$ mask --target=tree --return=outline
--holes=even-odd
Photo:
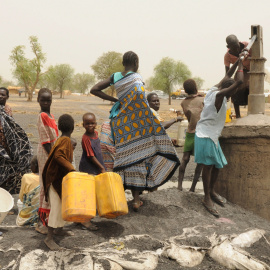
[[[51,66],[49,67],[47,72],[46,73],[45,78],[43,78],[43,81],[44,85],[42,86],[45,86],[54,90],[59,90],[60,94],[60,98],[63,98],[63,92],[64,88],[69,86],[71,83],[74,73],[74,69],[68,64],[57,64],[59,65]]]
[[[73,86],[75,90],[79,91],[79,92],[84,94],[87,89],[92,85],[95,83],[95,79],[94,75],[86,73],[78,73],[74,76],[73,81]]]
[[[97,61],[91,67],[93,70],[96,77],[100,80],[104,80],[110,77],[113,73],[123,71],[124,69],[122,63],[122,54],[117,52],[112,51],[108,51],[110,52],[105,53],[97,59]],[[114,87],[110,86],[111,91],[111,95],[114,96]]]
[[[169,105],[171,105],[171,91],[173,86],[179,84],[183,83],[185,80],[191,76],[191,73],[187,66],[182,62],[180,61],[176,61],[168,57],[164,57],[166,58],[161,59],[160,63],[154,68],[154,76],[151,80],[151,82],[156,89],[160,89],[169,94]]]
[[[41,70],[46,60],[45,54],[42,51],[41,45],[38,42],[38,38],[35,36],[30,36],[29,38],[32,51],[34,55],[34,59],[29,59],[25,57],[25,46],[20,45],[15,47],[12,51],[10,56],[10,60],[14,68],[13,73],[14,77],[18,79],[19,83],[24,85],[26,91],[28,95],[27,101],[32,101],[33,91],[34,91],[39,80],[42,75]]]
[[[196,83],[198,90],[202,89],[202,88],[204,81],[202,78],[198,77],[193,77],[193,79]]]

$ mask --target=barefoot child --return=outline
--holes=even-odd
[[[40,199],[39,215],[41,222],[37,225],[36,230],[43,234],[47,234],[47,227],[45,226],[46,220],[48,217],[50,209],[49,203],[45,201],[43,184],[42,175],[43,169],[46,162],[51,149],[53,146],[58,136],[58,130],[56,122],[54,118],[53,114],[51,114],[52,94],[50,90],[46,88],[41,88],[38,93],[38,97],[37,100],[39,104],[41,109],[38,118],[37,126],[38,128],[39,140],[37,152],[37,156],[39,168]]]
[[[189,79],[184,82],[183,86],[188,96],[182,101],[181,105],[184,113],[188,120],[188,126],[186,134],[182,160],[179,168],[178,189],[182,191],[182,184],[185,172],[186,167],[190,159],[190,155],[194,155],[194,142],[196,125],[200,118],[204,103],[204,97],[198,95],[197,87],[196,83],[193,79]],[[198,163],[195,169],[195,172],[192,185],[190,191],[194,192],[196,184],[200,176],[202,169],[202,165]]]
[[[220,83],[210,89],[207,94],[204,100],[204,107],[196,127],[195,142],[195,162],[199,164],[203,164],[203,169],[202,176],[205,196],[204,197],[203,204],[207,211],[216,217],[220,216],[215,206],[214,201],[222,206],[226,203],[226,199],[221,197],[220,195],[215,192],[214,187],[218,177],[219,170],[228,164],[218,141],[225,124],[227,105],[227,99],[233,95],[238,87],[243,83],[243,65],[241,60],[238,60],[231,68],[220,82]],[[238,64],[238,69],[235,82],[231,77],[236,69]]]
[[[83,153],[80,162],[79,167],[79,171],[95,175],[106,172],[105,166],[103,161],[100,143],[100,141],[98,137],[98,133],[95,129],[97,124],[95,115],[92,113],[87,113],[83,115],[83,127],[84,127],[86,131],[82,138],[82,143]]]
[[[83,115],[83,126],[86,131],[82,138],[82,147],[83,151],[79,166],[79,171],[95,175],[106,172],[105,166],[103,160],[100,143],[100,141],[98,137],[98,133],[95,129],[97,124],[95,115],[92,113],[87,113]],[[82,223],[84,229],[92,230],[96,230],[99,228],[93,224],[89,221],[90,222]]]
[[[47,225],[48,227],[48,232],[47,236],[44,241],[48,248],[52,250],[59,250],[60,248],[55,242],[53,238],[53,234],[70,235],[75,235],[71,232],[62,230],[65,222],[62,218],[62,204],[61,200],[62,192],[62,182],[63,178],[70,172],[75,170],[71,163],[73,158],[73,149],[70,137],[74,129],[74,120],[69,114],[65,114],[59,117],[58,124],[58,128],[62,133],[61,137],[57,140],[55,144],[51,150],[44,168],[42,176],[43,178],[43,183],[46,201],[50,203],[50,211]]]

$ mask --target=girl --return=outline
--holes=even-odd
[[[97,124],[95,115],[92,113],[87,113],[83,115],[83,127],[84,127],[86,131],[82,138],[82,144],[83,152],[80,163],[79,167],[79,171],[84,172],[91,174],[98,175],[98,174],[106,172],[105,166],[103,160],[101,151],[100,142],[97,131],[95,131],[96,126]]]
[[[45,201],[44,194],[44,190],[43,186],[42,177],[43,169],[48,157],[48,155],[56,140],[58,136],[58,129],[54,117],[50,112],[51,105],[52,101],[52,94],[50,90],[46,88],[39,89],[37,101],[39,102],[41,110],[38,119],[38,124],[37,122],[39,137],[39,142],[37,151],[37,155],[39,167],[40,197],[40,202],[39,213],[40,219],[44,225],[47,218],[49,214],[50,208],[49,204]],[[47,228],[39,224],[36,229],[39,232],[45,234],[47,233]]]
[[[75,170],[71,163],[73,156],[73,147],[71,142],[70,137],[74,129],[74,120],[69,114],[65,114],[60,117],[58,123],[59,129],[62,133],[61,137],[57,140],[55,144],[51,150],[47,160],[44,167],[42,175],[45,198],[46,201],[50,203],[50,211],[48,221],[48,223],[46,219],[45,221],[48,226],[48,232],[47,236],[44,241],[47,246],[50,250],[57,250],[62,249],[53,241],[53,234],[68,235],[74,235],[71,231],[62,231],[65,222],[62,218],[62,204],[61,200],[62,192],[62,181],[65,176],[70,172]]]

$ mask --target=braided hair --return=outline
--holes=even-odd
[[[49,93],[52,97],[52,93],[51,90],[50,90],[47,88],[41,88],[38,93],[38,101],[43,93]]]
[[[132,51],[130,51],[126,52],[123,56],[123,66],[134,66],[138,63],[139,59],[138,55]]]

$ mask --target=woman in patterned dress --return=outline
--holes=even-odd
[[[56,122],[54,118],[53,114],[50,113],[50,109],[52,101],[52,94],[50,90],[46,88],[43,88],[39,90],[37,101],[39,102],[41,110],[39,115],[37,124],[39,136],[39,142],[37,152],[38,164],[39,166],[40,196],[39,217],[44,226],[45,226],[46,222],[45,222],[48,217],[50,211],[50,207],[49,203],[45,201],[44,189],[43,186],[42,173],[50,151],[54,144],[58,136],[58,130]],[[42,227],[40,223],[36,230],[41,233],[46,233],[46,228],[47,227]]]
[[[1,87],[0,90],[0,187],[6,190],[12,194],[18,194],[20,190],[21,182],[22,175],[30,170],[30,164],[32,156],[32,149],[28,138],[25,132],[14,120],[12,116],[12,111],[10,107],[6,103],[9,97],[9,92],[7,88]]]
[[[140,192],[144,190],[152,190],[162,185],[171,178],[180,163],[171,141],[161,123],[153,113],[150,108],[145,95],[142,78],[137,72],[139,64],[139,57],[133,52],[129,51],[123,55],[123,65],[126,71],[115,73],[108,79],[98,83],[91,89],[91,93],[103,99],[116,102],[111,111],[110,117],[111,121],[112,133],[116,150],[113,170],[121,175],[125,189],[131,189],[134,198],[133,205],[133,210],[138,211],[139,207],[143,204],[139,197]],[[117,94],[117,98],[111,97],[101,91],[111,85],[114,85]]]

